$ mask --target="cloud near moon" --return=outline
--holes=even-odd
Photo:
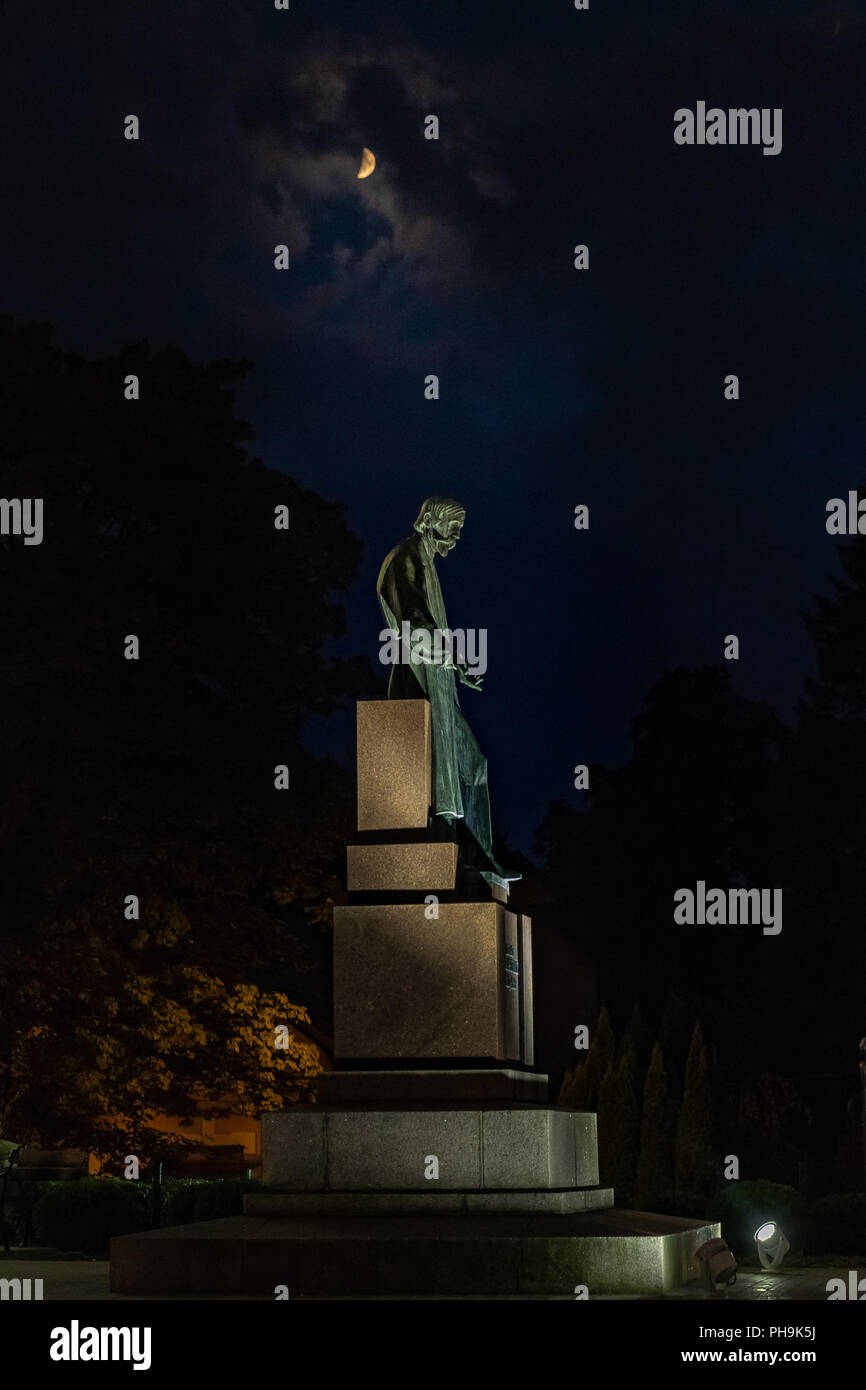
[[[431,342],[440,357],[457,350],[462,340],[439,309],[454,297],[478,294],[484,278],[473,258],[474,227],[466,206],[503,203],[502,188],[487,181],[500,178],[495,158],[464,114],[460,92],[451,89],[434,60],[420,50],[363,51],[325,48],[297,60],[279,59],[266,82],[259,79],[239,105],[238,151],[245,191],[243,228],[253,246],[289,243],[298,263],[305,256],[305,277],[293,284],[291,298],[262,299],[261,317],[282,332],[289,315],[293,332],[342,339],[390,363],[397,345],[403,357],[416,352],[418,362],[428,362]],[[431,110],[449,113],[450,140],[440,150],[423,139],[424,113]],[[385,147],[388,157],[382,164],[364,139]],[[273,90],[280,96],[276,104],[260,95]],[[364,182],[364,189],[352,190],[351,180]]]

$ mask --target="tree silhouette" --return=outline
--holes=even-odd
[[[615,1190],[617,1205],[630,1206],[634,1200],[639,1149],[641,1115],[639,1098],[636,1091],[630,1057],[624,1053],[615,1071],[607,1105],[600,1112],[599,1121],[608,1131],[607,1150],[611,1173],[611,1181]]]
[[[653,1045],[652,1036],[644,1021],[640,1005],[636,1003],[631,1013],[623,1038],[620,1050],[621,1056],[628,1057],[637,1094],[642,1092]]]
[[[685,1084],[676,1135],[676,1187],[679,1192],[691,1194],[708,1195],[718,1186],[721,1174],[715,1147],[715,1101],[710,1082],[710,1066],[700,1023],[695,1023],[686,1070]]]
[[[148,980],[173,1019],[199,1015],[209,979],[231,997],[236,988],[319,967],[320,924],[339,889],[342,851],[351,822],[351,781],[339,767],[310,755],[301,739],[308,720],[373,687],[365,662],[330,657],[327,643],[344,629],[339,597],[357,574],[361,550],[339,509],[246,453],[252,430],[235,416],[234,391],[252,364],[223,361],[195,364],[177,349],[132,345],[113,357],[93,362],[55,348],[48,325],[22,326],[0,318],[0,479],[4,496],[44,498],[44,543],[29,547],[10,535],[0,543],[0,573],[6,596],[0,619],[5,674],[0,699],[0,767],[5,784],[0,832],[0,892],[6,904],[0,946],[0,1129],[74,1143],[103,1128],[105,1114],[142,1114],[141,1088],[135,1078],[167,1044],[140,1017]],[[240,1021],[213,1009],[204,1037],[226,1061]],[[162,1099],[194,1106],[193,1069],[185,1069],[178,1063]],[[274,767],[290,767],[290,792],[275,791]],[[140,641],[139,660],[124,660],[125,639],[133,633]],[[125,399],[125,384],[133,374],[140,381],[140,400]],[[289,507],[289,531],[275,529],[275,508]],[[21,1071],[21,1047],[46,1065]],[[139,918],[126,916],[123,907],[133,893],[140,900]],[[263,1072],[259,1100],[275,1087]]]
[[[678,1115],[684,1087],[686,1066],[694,1023],[694,1014],[678,992],[672,991],[666,999],[659,1028],[658,1042],[664,1058],[668,1084],[672,1101]]]
[[[616,1049],[615,1039],[607,1008],[603,1004],[597,1021],[590,1034],[590,1045],[584,1061],[577,1063],[574,1069],[565,1075],[560,1092],[559,1104],[575,1109],[594,1110],[598,1107],[604,1077],[609,1063],[614,1061]]]
[[[653,1048],[644,1088],[640,1134],[640,1150],[636,1180],[637,1196],[639,1203],[657,1199],[674,1190],[674,1156],[677,1110],[672,1098],[665,1069],[663,1050],[657,1042]]]
[[[860,983],[866,970],[866,943],[862,926],[866,912],[866,586],[866,538],[858,535],[836,546],[842,575],[831,580],[831,594],[818,597],[804,620],[815,649],[817,676],[809,680],[799,710],[785,827],[790,849],[796,911],[791,926],[797,932],[804,966],[799,986],[802,1032],[813,1041],[817,1036],[834,1065],[850,1066],[866,1020]]]

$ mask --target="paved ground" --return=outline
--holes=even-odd
[[[42,1278],[45,1301],[78,1300],[147,1301],[109,1293],[109,1263],[105,1261],[46,1259],[43,1251],[35,1252],[32,1258],[24,1250],[11,1257],[0,1256],[0,1278]],[[741,1270],[736,1283],[726,1295],[727,1301],[806,1300],[827,1301],[827,1280],[841,1276],[847,1280],[849,1268],[857,1266],[840,1267],[783,1269],[774,1275],[763,1271]],[[692,1283],[664,1297],[668,1299],[702,1300],[710,1297],[700,1283]],[[596,1299],[606,1301],[646,1301],[647,1295],[599,1295]],[[857,1277],[863,1277],[866,1271],[860,1266]],[[573,1301],[573,1295],[563,1296],[563,1301]],[[520,1301],[531,1301],[514,1294]]]
[[[856,1262],[852,1260],[852,1264],[844,1268],[837,1267],[784,1269],[772,1274],[765,1271],[742,1270],[738,1272],[736,1284],[729,1289],[724,1297],[726,1301],[809,1300],[827,1301],[827,1280],[841,1277],[847,1281],[849,1268],[857,1268]],[[711,1298],[700,1283],[692,1283],[664,1297],[669,1299],[690,1300]],[[857,1277],[862,1277],[864,1270],[860,1268]]]

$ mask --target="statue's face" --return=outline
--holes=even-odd
[[[442,556],[446,555],[453,549],[460,537],[466,514],[460,514],[447,520],[441,520],[430,525],[428,532],[429,542],[436,553]]]

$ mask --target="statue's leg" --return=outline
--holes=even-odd
[[[431,759],[432,766],[431,811],[428,823],[432,838],[437,841],[454,841],[457,837],[457,826],[462,823],[463,809],[455,748],[455,734],[453,716],[455,709],[453,673],[400,663],[392,667],[388,690],[389,699],[422,699],[430,703],[432,740]]]
[[[459,709],[455,707],[455,738],[466,828],[481,851],[481,855],[473,854],[471,845],[466,845],[465,856],[468,866],[498,871],[498,866],[492,856],[492,834],[488,779],[487,761],[480,749],[471,730]]]
[[[462,820],[465,814],[459,765],[457,729],[454,721],[459,712],[454,696],[453,671],[430,666],[424,670],[431,711],[433,806],[436,818],[444,820],[449,827]]]

